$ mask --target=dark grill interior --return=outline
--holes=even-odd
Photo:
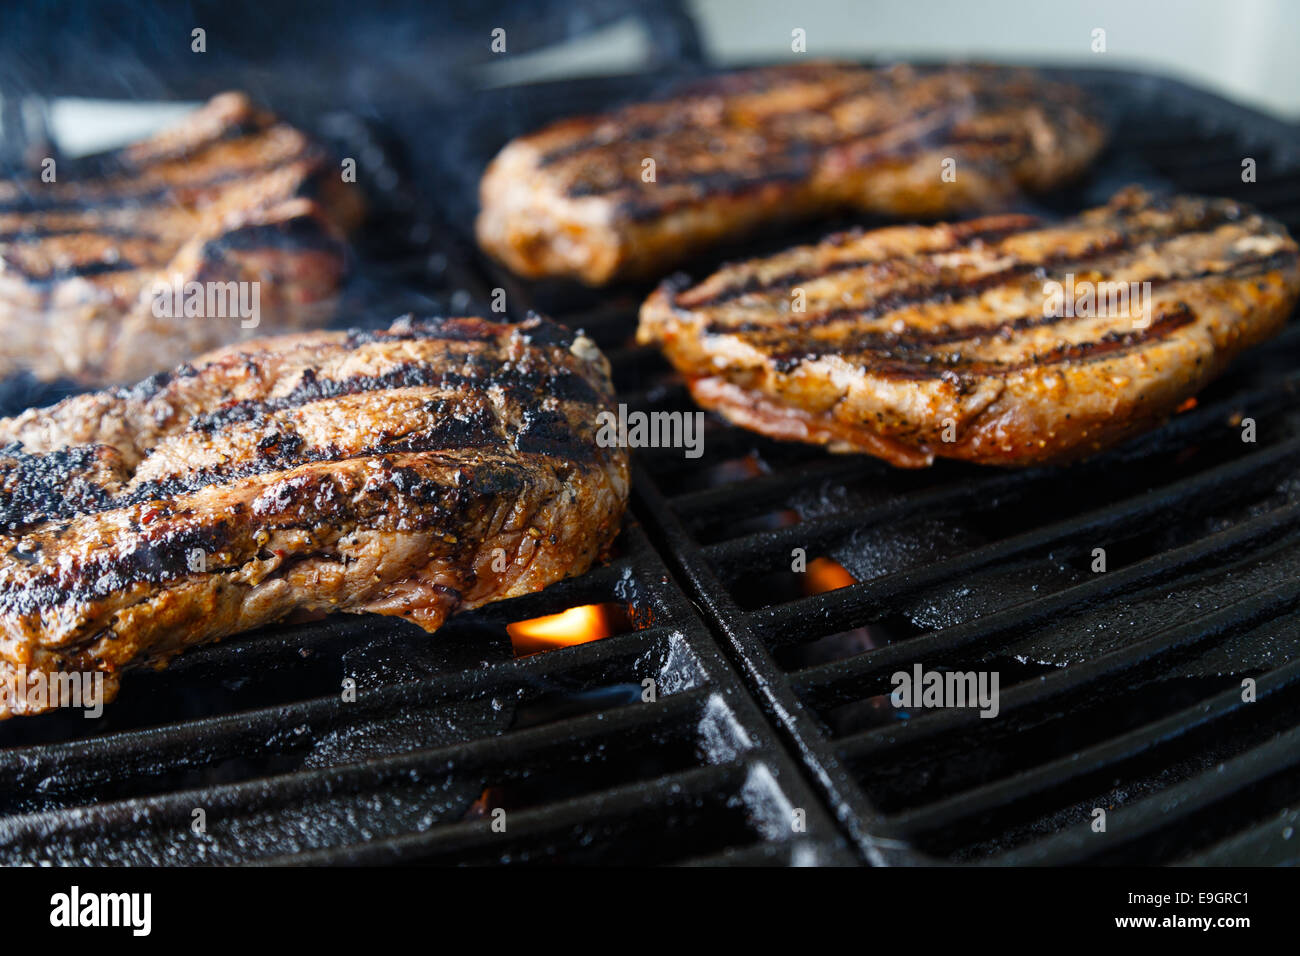
[[[1300,336],[1295,327],[1242,361],[1164,429],[1076,468],[995,472],[946,462],[919,473],[760,438],[710,417],[702,459],[671,449],[636,452],[633,509],[613,564],[537,595],[459,617],[432,640],[410,626],[370,616],[277,628],[186,654],[165,673],[133,676],[99,722],[64,714],[0,724],[0,861],[770,862],[1229,863],[1295,862],[1300,770],[1300,485],[1294,477],[1300,453]],[[411,109],[368,127],[343,114],[322,125],[343,141],[370,136],[392,158],[401,222],[363,240],[350,321],[385,322],[398,312],[485,309],[492,288],[505,288],[511,313],[542,310],[594,336],[611,357],[622,400],[642,410],[691,410],[689,398],[658,355],[630,344],[643,287],[599,291],[516,281],[476,255],[468,231],[478,173],[502,142],[551,118],[659,90],[664,78],[620,77],[486,92],[444,115]],[[1125,182],[1242,198],[1300,231],[1300,132],[1176,83],[1125,73],[1068,71],[1112,112],[1113,144],[1090,180],[1035,205],[1053,214],[1095,205]],[[919,662],[928,669],[996,670],[1001,676],[1001,715],[989,721],[970,711],[900,711],[889,705],[890,674]],[[590,644],[515,658],[505,623],[600,601],[627,606],[630,629]],[[818,595],[790,568],[792,548],[839,562],[858,583]],[[729,259],[815,238],[837,225],[824,223],[759,238],[718,254]],[[343,676],[357,679],[357,703],[338,699]],[[1241,182],[1242,158],[1258,161],[1258,183]],[[1108,810],[1107,833],[1090,830],[1094,807]],[[207,835],[190,832],[194,808],[207,812]],[[506,833],[493,832],[491,809],[507,809]],[[658,702],[641,702],[643,679],[656,680]],[[1257,680],[1257,702],[1241,701],[1244,677]],[[9,405],[29,400],[28,387],[10,383]],[[1255,419],[1257,442],[1242,442],[1242,418]],[[1100,546],[1109,570],[1090,570]],[[700,277],[716,260],[690,264]]]

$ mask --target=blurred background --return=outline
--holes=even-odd
[[[329,0],[308,3],[277,0],[196,0],[164,3],[121,0],[52,0],[42,3],[0,1],[0,161],[11,161],[50,134],[65,154],[76,155],[132,138],[171,117],[165,108],[139,109],[141,102],[193,102],[236,85],[288,112],[373,104],[379,112],[392,100],[450,102],[477,88],[647,69],[713,67],[808,56],[886,60],[969,58],[1142,70],[1183,79],[1290,121],[1300,120],[1300,71],[1293,66],[1300,32],[1300,4],[1289,0],[1063,0],[992,0],[978,4],[959,0],[802,0],[529,0],[465,3]]]
[[[1140,69],[1178,77],[1292,120],[1300,119],[1300,73],[1295,64],[1300,31],[1300,4],[1291,0],[1014,0],[911,0],[905,3],[882,0],[684,0],[684,9],[695,23],[705,55],[721,65],[793,58],[791,31],[799,27],[805,31],[808,55],[906,59],[973,58]],[[597,72],[618,71],[646,55],[647,37],[635,22],[629,21],[605,28],[591,38],[534,56],[501,71],[509,77],[560,77],[578,71]],[[1105,29],[1106,52],[1093,52],[1093,30]]]

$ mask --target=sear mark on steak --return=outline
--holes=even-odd
[[[112,693],[123,670],[142,665],[161,666],[183,648],[249,630],[296,612],[351,611],[396,615],[435,631],[451,613],[533,591],[588,568],[616,535],[629,493],[626,451],[596,445],[596,415],[613,403],[608,363],[592,342],[535,316],[518,325],[473,318],[402,320],[386,331],[307,333],[231,345],[137,388],[104,390],[0,421],[0,681],[25,671],[101,671]],[[0,716],[26,711],[24,702],[0,701]]]
[[[1006,466],[1066,461],[1098,452],[1163,420],[1219,373],[1238,353],[1280,331],[1300,292],[1296,244],[1282,226],[1235,202],[1187,197],[1156,198],[1128,188],[1106,205],[1059,225],[1006,215],[960,223],[848,232],[765,259],[729,265],[694,287],[678,278],[663,283],[642,307],[638,341],[657,344],[688,380],[694,399],[742,426],[776,437],[826,445],[833,451],[867,452],[904,467],[926,467],[938,456]],[[1132,297],[1127,310],[1092,309],[1050,308],[1049,285],[1149,291],[1143,311]]]
[[[1048,190],[1084,171],[1104,143],[1104,131],[1076,89],[1022,69],[971,67],[870,69],[853,65],[813,63],[740,72],[697,84],[672,99],[631,105],[608,114],[564,120],[508,144],[492,162],[482,178],[477,232],[481,246],[522,276],[571,276],[591,284],[652,274],[720,240],[775,221],[852,209],[898,217],[935,216],[990,208],[1020,193]],[[956,161],[956,180],[941,178],[945,160]],[[654,178],[646,177],[646,159],[654,160]]]

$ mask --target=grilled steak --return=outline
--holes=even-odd
[[[7,345],[0,359],[0,378],[24,369],[43,379],[70,377],[88,383],[131,381],[174,365],[205,350],[256,334],[310,327],[326,316],[345,268],[342,234],[360,219],[359,198],[328,165],[322,151],[298,131],[257,110],[240,94],[223,94],[174,128],[113,153],[58,165],[55,182],[29,180],[0,183],[0,332]],[[257,304],[255,317],[237,310],[227,295],[239,287],[228,283],[258,283],[255,304],[251,286],[244,286],[244,305]],[[180,289],[182,310],[157,294],[163,287]],[[202,300],[186,295],[187,283],[202,283]]]
[[[478,235],[481,246],[522,276],[573,276],[595,285],[616,277],[647,275],[718,240],[773,221],[847,208],[910,218],[987,208],[1022,190],[1045,190],[1084,170],[1103,143],[1103,129],[1088,113],[1077,90],[1027,71],[977,67],[920,70],[902,66],[884,69],[818,63],[743,72],[703,83],[674,99],[636,105],[605,115],[563,121],[507,144],[482,177]],[[954,160],[952,181],[945,181],[945,160]]]
[[[102,672],[111,693],[122,670],[142,665],[162,666],[181,649],[270,623],[293,612],[353,611],[397,615],[433,632],[454,612],[532,591],[587,568],[617,532],[629,489],[626,452],[597,446],[595,417],[612,399],[607,361],[591,341],[540,318],[512,326],[470,317],[400,323],[380,332],[316,332],[234,345],[132,388],[86,394],[0,422],[0,689],[18,673]],[[23,700],[0,702],[0,715],[24,709]]]
[[[1296,244],[1281,226],[1234,202],[1183,197],[1159,200],[1132,188],[1072,221],[1050,226],[1020,215],[995,216],[951,225],[911,226],[842,234],[774,257],[728,266],[697,286],[677,279],[665,282],[643,306],[638,338],[659,344],[687,378],[696,401],[742,426],[777,437],[827,445],[834,451],[868,452],[903,467],[925,467],[938,455],[989,464],[1019,465],[1066,460],[1095,452],[1162,420],[1218,373],[1238,352],[1280,331],[1300,291]]]

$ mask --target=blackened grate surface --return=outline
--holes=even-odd
[[[1300,837],[1294,834],[1300,800],[1300,413],[1300,330],[1293,325],[1281,338],[1249,355],[1169,425],[1107,456],[1070,469],[995,471],[946,462],[921,473],[760,438],[710,418],[703,458],[688,461],[679,450],[638,452],[635,507],[771,717],[779,724],[865,860],[875,863],[986,862],[1293,863],[1300,859]],[[1088,182],[1039,201],[1038,209],[1065,213],[1099,203],[1127,182],[1241,198],[1300,231],[1300,132],[1175,82],[1125,72],[1053,71],[1088,86],[1112,116],[1113,144]],[[593,333],[612,354],[622,397],[633,408],[688,411],[692,403],[660,358],[630,345],[642,288],[593,293],[560,284],[522,284],[485,262],[488,284],[506,288],[513,309],[537,308]],[[481,113],[506,122],[459,123],[443,155],[473,158],[436,168],[453,222],[469,222],[475,176],[504,139],[562,113],[601,108],[621,98],[662,89],[663,77],[525,87],[492,95]],[[901,711],[889,705],[890,675],[919,663],[928,670],[996,670],[1001,684],[999,716],[983,720],[970,710]],[[804,576],[790,571],[795,548],[840,562],[858,583],[807,597]],[[725,249],[719,258],[762,253],[831,231],[826,223]],[[1241,180],[1245,158],[1256,160],[1257,181]],[[1091,829],[1097,807],[1108,813],[1105,833]],[[1245,678],[1256,681],[1256,702],[1242,701]],[[1107,571],[1093,572],[1096,548],[1106,550]],[[1255,423],[1256,441],[1242,441],[1247,418]],[[690,265],[696,277],[710,271],[713,260]]]
[[[636,521],[628,518],[609,564],[541,592],[457,617],[433,637],[391,617],[336,615],[319,622],[272,627],[181,655],[165,672],[128,674],[118,699],[97,720],[66,712],[0,722],[0,864],[172,864],[424,862],[438,864],[843,864],[855,862],[840,831]],[[386,325],[400,313],[465,314],[487,298],[444,228],[415,209],[400,143],[386,142],[375,128],[342,113],[322,120],[323,132],[363,157],[381,208],[374,227],[357,238],[357,270],[346,290],[339,324]],[[505,625],[591,603],[626,608],[627,628],[598,641],[518,657]],[[0,386],[0,412],[55,401],[74,387],[11,379]],[[344,701],[343,679],[356,681],[355,701]]]

